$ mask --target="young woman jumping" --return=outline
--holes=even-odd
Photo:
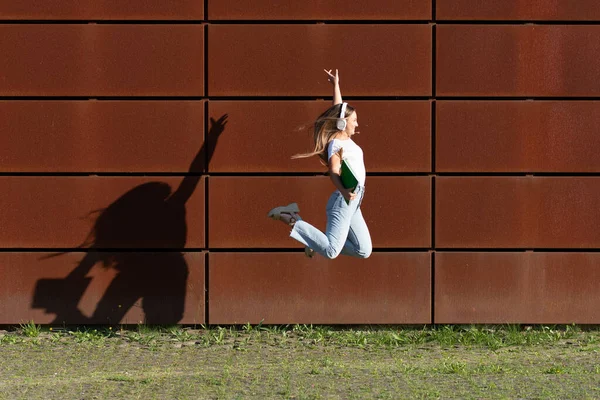
[[[284,222],[292,228],[290,236],[305,245],[305,254],[310,257],[316,252],[329,259],[335,258],[340,254],[363,258],[370,257],[372,245],[368,228],[361,212],[360,206],[364,197],[366,172],[363,159],[363,150],[350,138],[356,133],[357,121],[357,114],[354,108],[342,101],[338,71],[333,75],[331,70],[325,70],[329,80],[333,85],[333,106],[318,117],[314,124],[314,150],[309,153],[296,155],[291,158],[304,158],[317,155],[328,168],[331,180],[336,189],[330,197],[326,207],[327,221],[325,234],[301,219],[297,203],[274,208],[267,214],[270,218]],[[344,187],[340,176],[342,159],[348,163],[358,181],[358,186],[353,190]]]

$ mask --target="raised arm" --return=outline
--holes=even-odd
[[[339,83],[339,76],[337,68],[335,71],[335,75],[332,74],[332,70],[323,70],[327,73],[328,77],[328,81],[332,83],[333,85],[333,105],[341,104],[342,102],[342,98]]]
[[[189,171],[190,175],[185,176],[178,188],[167,200],[172,204],[178,204],[183,206],[192,195],[196,188],[201,178],[201,174],[205,171],[211,159],[217,144],[218,139],[224,130],[229,115],[225,114],[217,120],[210,118],[211,125],[206,135],[206,139],[190,166]]]

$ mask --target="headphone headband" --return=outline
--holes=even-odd
[[[346,108],[348,103],[345,102],[343,103],[342,104],[341,110],[339,118],[345,118],[345,114]]]

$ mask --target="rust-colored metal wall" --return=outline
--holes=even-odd
[[[188,0],[175,3],[154,1],[0,1],[0,324],[13,324],[32,319],[39,323],[264,323],[389,324],[474,323],[599,323],[600,289],[600,141],[597,130],[600,121],[600,8],[598,1],[542,0],[375,0],[367,2]],[[358,109],[360,135],[354,138],[364,150],[368,176],[363,212],[373,238],[374,252],[369,259],[305,259],[302,247],[288,236],[288,228],[265,217],[271,207],[298,201],[304,218],[324,228],[326,201],[333,188],[317,159],[291,160],[290,155],[310,149],[310,125],[331,102],[331,87],[322,68],[340,68],[343,97]]]

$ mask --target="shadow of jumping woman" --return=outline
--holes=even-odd
[[[114,324],[122,322],[126,314],[140,299],[146,324],[168,324],[180,322],[184,313],[188,271],[188,266],[180,250],[185,248],[187,237],[186,210],[185,205],[194,192],[213,155],[217,142],[227,123],[227,113],[217,120],[211,119],[211,125],[205,141],[190,166],[189,173],[174,192],[168,183],[157,181],[141,184],[128,191],[104,209],[91,212],[98,214],[90,233],[80,247],[88,250],[83,258],[65,279],[41,279],[37,283],[32,306],[57,314],[52,324]],[[78,304],[91,280],[87,275],[98,262],[105,268],[113,268],[117,273],[98,303],[92,316],[88,318],[78,309]],[[151,249],[155,251],[139,251],[138,249]],[[116,249],[128,249],[123,252]]]

